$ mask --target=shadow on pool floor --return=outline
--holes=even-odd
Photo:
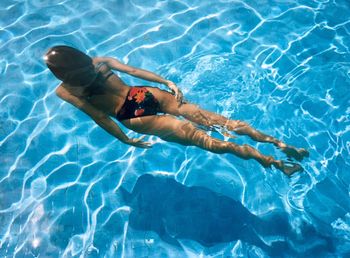
[[[249,212],[241,203],[226,196],[220,195],[203,187],[188,187],[179,183],[171,177],[147,174],[139,177],[131,193],[120,187],[120,192],[131,209],[129,224],[134,229],[146,231],[154,231],[166,242],[181,248],[177,239],[190,239],[198,242],[205,247],[210,247],[216,244],[240,240],[258,247],[271,255],[287,254],[291,255],[304,254],[325,254],[333,251],[332,238],[320,235],[311,225],[304,224],[302,236],[298,236],[292,231],[285,212],[272,212],[263,217],[256,216]],[[274,239],[270,246],[260,239],[267,237]]]

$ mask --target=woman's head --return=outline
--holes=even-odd
[[[48,67],[51,71],[56,77],[64,82],[74,85],[79,86],[86,86],[92,83],[96,78],[97,74],[94,69],[93,63],[91,58],[82,52],[74,48],[66,46],[54,46],[48,50],[44,57],[44,59]]]

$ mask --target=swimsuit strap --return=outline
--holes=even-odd
[[[100,72],[100,68],[104,65],[107,65],[103,62],[101,62],[95,65],[95,70],[97,73],[101,73],[103,76],[105,81],[111,76],[114,74],[111,70],[108,71],[104,73]]]
[[[95,69],[97,73],[100,69],[105,63],[101,62],[97,64],[96,63],[95,68]]]
[[[105,81],[111,76],[115,74],[111,71],[108,71],[108,72],[104,74]]]

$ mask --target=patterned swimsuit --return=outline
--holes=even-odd
[[[158,101],[150,91],[145,87],[131,87],[128,93],[123,105],[117,114],[116,118],[120,121],[133,118],[145,116],[156,115],[160,110],[160,106]]]

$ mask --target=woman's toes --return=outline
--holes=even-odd
[[[295,173],[298,172],[302,172],[303,170],[303,168],[299,164],[291,162],[282,162],[283,166],[282,164],[282,169],[281,169],[286,175],[290,176]]]
[[[301,155],[303,155],[303,157],[309,157],[309,153],[306,149],[302,148],[298,150]]]
[[[289,146],[285,146],[287,147],[281,147],[282,152],[283,152],[289,157],[291,157],[297,160],[297,161],[301,161],[304,157],[308,157],[309,156],[309,152],[307,150],[300,148],[302,149],[296,149],[295,147]]]

